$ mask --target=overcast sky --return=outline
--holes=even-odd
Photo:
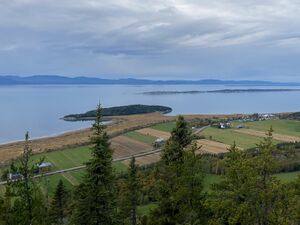
[[[83,75],[110,78],[130,77],[160,79],[203,79],[207,78],[228,79],[247,79],[293,81],[300,81],[300,0],[295,0],[0,0],[0,75],[7,75],[57,74],[71,76]]]

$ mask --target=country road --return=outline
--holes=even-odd
[[[41,174],[35,175],[34,178],[38,178],[47,176],[51,176],[57,174],[65,173],[67,172],[79,170],[84,169],[87,167],[84,165],[80,166],[74,167],[71,168],[54,171]],[[113,162],[118,162],[127,160],[132,158],[133,157],[137,158],[149,155],[160,152],[162,150],[160,149],[155,149],[150,151],[144,152],[137,154],[124,157],[113,159]],[[7,184],[7,181],[2,181],[1,183],[0,181],[0,185],[3,185]]]

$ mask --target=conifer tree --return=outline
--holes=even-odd
[[[171,135],[164,147],[162,153],[162,159],[164,164],[167,165],[178,164],[182,163],[183,158],[183,154],[184,148],[186,148],[192,142],[193,138],[191,130],[188,126],[188,125],[183,116],[182,117],[181,115],[177,117],[176,124],[175,128],[172,130]]]
[[[65,221],[67,217],[69,208],[69,200],[70,196],[68,191],[63,183],[62,179],[61,181],[60,179],[59,182],[56,188],[53,199],[52,200],[49,212],[50,222],[53,224],[61,225],[65,224]]]
[[[47,224],[47,215],[46,211],[44,198],[39,188],[34,181],[33,175],[37,169],[36,165],[31,163],[30,159],[32,152],[29,145],[29,136],[28,131],[25,136],[25,143],[23,153],[20,158],[20,163],[16,166],[12,164],[10,173],[17,174],[17,178],[8,181],[8,187],[6,195],[7,199],[7,204],[11,204],[12,214],[10,220],[13,221],[12,224],[22,224],[26,225],[31,224]],[[11,198],[14,201],[10,201]]]
[[[92,126],[93,134],[90,139],[91,145],[91,159],[86,163],[87,167],[87,173],[84,178],[82,183],[80,184],[75,193],[75,197],[73,219],[74,224],[87,225],[111,225],[116,224],[116,212],[117,214],[116,205],[116,201],[112,163],[112,156],[113,152],[110,147],[109,138],[105,130],[105,126],[101,125],[102,113],[101,105],[98,105],[97,110],[95,123]]]
[[[198,163],[195,154],[196,146],[191,144],[193,138],[192,133],[187,123],[182,116],[178,116],[176,123],[176,127],[172,130],[170,139],[169,139],[164,147],[162,154],[162,164],[159,169],[158,185],[159,197],[159,201],[158,208],[153,211],[150,220],[150,224],[172,225],[179,224],[196,224],[199,219],[199,210],[196,210],[196,204],[201,210],[202,206],[200,204],[202,192],[201,193],[202,188],[201,167]],[[191,186],[194,191],[190,192]]]
[[[130,193],[130,203],[131,221],[131,225],[136,225],[137,223],[137,213],[138,195],[138,187],[139,187],[137,175],[137,167],[135,163],[135,159],[133,156],[132,159],[130,163],[129,175],[128,180],[128,186]]]
[[[119,195],[120,195],[118,199],[119,201],[118,207],[119,211],[120,224],[127,225],[136,225],[137,223],[137,210],[139,190],[140,185],[137,173],[138,172],[138,168],[135,162],[135,158],[133,156],[132,158],[129,167],[128,174],[124,180],[119,183]]]
[[[208,204],[213,213],[211,224],[256,224],[260,225],[275,224],[290,224],[282,206],[283,197],[282,192],[283,187],[280,183],[273,175],[276,161],[272,153],[274,149],[272,138],[272,127],[262,142],[257,145],[258,150],[257,154],[253,156],[245,151],[240,150],[234,145],[231,147],[230,152],[227,156],[226,161],[226,171],[223,181],[213,186],[213,191],[209,197]]]

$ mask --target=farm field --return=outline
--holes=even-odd
[[[202,149],[200,149],[200,152],[204,152],[216,154],[219,153],[229,152],[228,151],[227,149],[231,146],[230,145],[215,141],[211,140],[201,139],[202,140],[197,140],[197,144],[200,146],[202,146]],[[146,128],[136,131],[139,132],[145,135],[149,135],[154,136],[158,138],[164,138],[165,140],[169,138],[170,137],[170,133],[165,131],[159,130],[157,130],[153,128]],[[170,129],[170,124],[169,127]]]
[[[300,137],[300,121],[292,120],[281,120],[276,120],[257,121],[249,122],[245,122],[244,124],[247,128],[260,131],[266,132],[272,126],[273,129],[275,133],[293,136],[297,136]],[[235,126],[242,123],[240,122],[236,121],[231,124]]]
[[[160,152],[156,153],[149,155],[144,156],[136,158],[136,164],[140,166],[145,165],[147,165],[158,162],[160,159]],[[126,160],[122,162],[124,164],[128,166],[130,162],[130,160]]]
[[[171,136],[170,132],[169,132],[158,130],[151,128],[146,128],[142,129],[136,131],[140,133],[141,133],[141,134],[153,136],[158,138],[162,138],[166,140]]]
[[[284,120],[267,120],[265,121],[242,122],[236,121],[232,122],[232,128],[227,129],[223,129],[215,128],[211,127],[206,129],[202,132],[206,139],[210,139],[227,144],[231,145],[235,141],[238,147],[245,149],[255,147],[263,138],[268,129],[272,126],[274,130],[274,143],[276,144],[281,142],[300,141],[300,121]],[[238,129],[234,128],[240,124],[244,124],[246,128]]]
[[[150,135],[146,135],[136,131],[133,131],[129,132],[123,135],[133,139],[135,139],[135,140],[143,142],[150,145],[154,145],[153,144],[156,139],[157,138]]]
[[[294,136],[286,135],[275,133],[273,133],[273,139],[276,140],[284,142],[293,142],[300,141],[300,137]],[[243,128],[244,129],[233,130],[236,132],[245,134],[253,136],[264,137],[266,137],[266,132],[262,131],[255,130],[251,129]]]
[[[237,146],[243,149],[246,149],[255,147],[257,143],[258,143],[264,138],[236,132],[234,131],[236,130],[229,128],[231,129],[222,129],[210,127],[210,128],[205,129],[201,134],[203,134],[204,135],[206,139],[210,139],[214,141],[221,142],[228,145],[232,145],[235,142]],[[274,143],[278,143],[278,141],[274,140]]]
[[[167,122],[169,123],[164,123],[153,125],[151,128],[158,130],[167,132],[171,132],[173,128],[174,128],[176,123],[174,122]]]
[[[230,148],[230,145],[229,145],[222,143],[205,139],[201,139],[196,141],[198,146],[202,146],[200,150],[200,152],[213,153],[213,154],[224,153],[228,152],[228,148]]]
[[[117,136],[119,137],[112,138],[111,141],[111,147],[115,150],[114,153],[114,158],[116,158],[128,156],[135,154],[152,150],[154,148],[150,145],[145,143],[126,136]]]
[[[49,162],[53,164],[52,171],[70,168],[82,165],[89,160],[91,151],[88,146],[82,146],[84,147],[70,148],[57,151],[47,152],[33,155],[31,159],[32,163],[36,163],[43,158],[45,162]],[[111,139],[111,146],[114,150],[114,158],[129,156],[141,152],[148,151],[153,149],[151,145],[145,143],[126,136],[118,136],[118,137]],[[57,184],[60,179],[65,183],[67,187],[71,187],[79,183],[84,173],[84,169],[79,171],[74,171],[42,178],[38,178],[43,191],[49,193],[51,196]],[[114,162],[113,164],[114,168],[117,172],[126,170],[128,167],[124,163],[120,162]],[[146,158],[140,160],[141,164],[144,164],[149,161],[153,162],[159,159],[158,156],[153,155],[153,156],[150,155]],[[0,186],[0,195],[4,190],[3,186]]]

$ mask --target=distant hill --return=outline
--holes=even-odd
[[[103,108],[102,111],[102,115],[105,116],[119,116],[128,115],[143,114],[148,113],[159,112],[164,114],[172,112],[172,108],[164,106],[152,105],[142,105],[136,104],[138,105],[116,106],[118,107]],[[64,116],[63,119],[67,121],[89,120],[94,120],[96,116],[96,110],[92,110],[82,114],[72,114]]]
[[[215,93],[220,93],[227,94],[234,93],[238,93],[265,92],[295,92],[295,91],[299,92],[300,90],[300,89],[283,89],[281,88],[277,89],[271,88],[273,89],[270,88],[266,89],[223,89],[217,90],[199,91],[195,90],[189,91],[153,91],[143,92],[140,94],[149,95],[166,95],[185,94],[196,94]]]
[[[69,77],[53,75],[37,75],[33,76],[24,77],[16,76],[0,76],[0,85],[82,85],[80,84],[87,85],[99,84],[104,85],[142,85],[229,85],[252,86],[300,86],[300,83],[294,82],[278,82],[266,81],[244,80],[218,80],[214,79],[194,80],[157,80],[135,79],[131,78],[121,79],[105,79],[89,77],[79,76],[81,77]]]

